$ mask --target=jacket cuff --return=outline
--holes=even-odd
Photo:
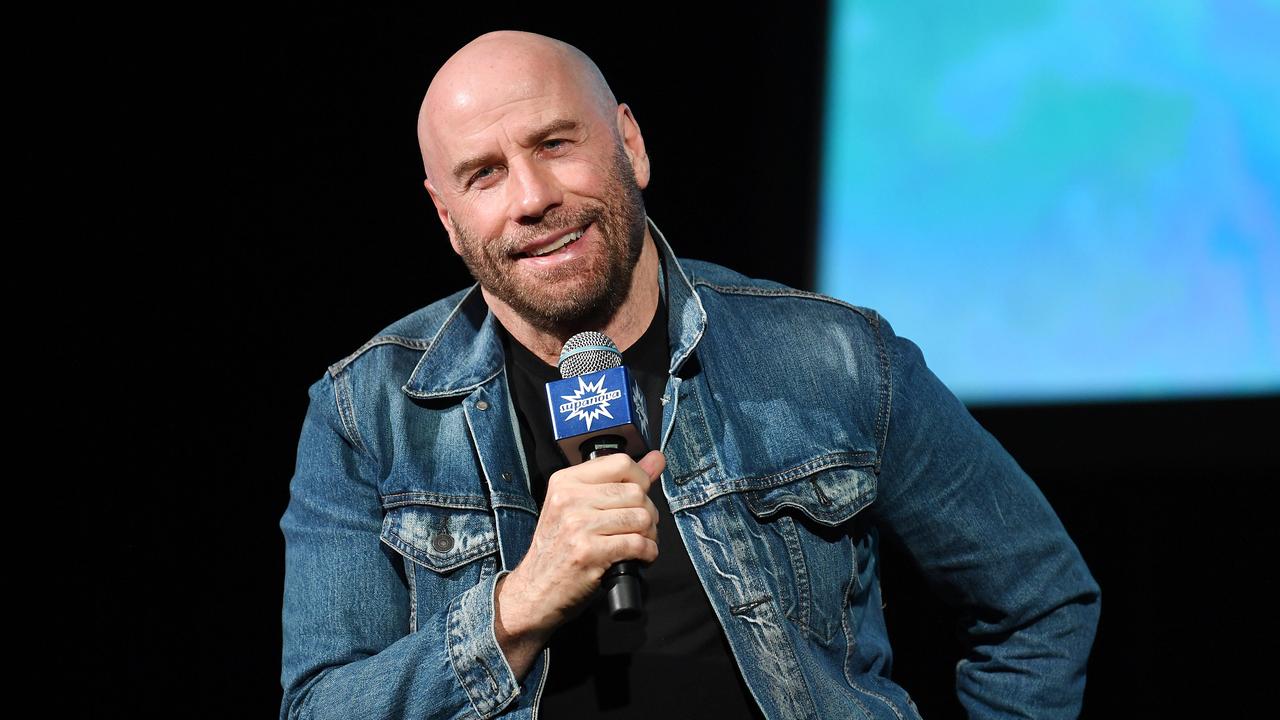
[[[495,589],[497,581],[510,571],[504,571],[464,592],[450,603],[446,616],[446,639],[450,661],[461,685],[467,694],[477,714],[482,718],[490,718],[502,711],[519,694],[520,686],[497,641],[494,628],[495,608]]]

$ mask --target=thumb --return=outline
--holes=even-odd
[[[652,481],[656,481],[665,468],[666,464],[665,456],[659,451],[653,450],[649,452],[638,461],[638,465],[646,472]]]

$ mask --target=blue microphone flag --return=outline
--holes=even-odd
[[[554,436],[570,464],[577,464],[583,461],[581,446],[584,441],[600,435],[616,435],[626,440],[626,453],[635,459],[642,457],[649,449],[645,434],[648,426],[643,396],[633,377],[625,367],[620,366],[601,371],[558,380],[546,384],[548,407],[552,421]]]

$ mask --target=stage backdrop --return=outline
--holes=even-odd
[[[819,290],[883,311],[898,332],[919,342],[936,373],[969,403],[1145,398],[1273,392],[1280,388],[1280,151],[1280,3],[1237,0],[1114,3],[1103,0],[1021,0],[970,5],[938,1],[838,0],[832,5],[817,277]]]

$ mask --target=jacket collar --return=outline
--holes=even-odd
[[[668,305],[668,335],[671,355],[670,374],[675,375],[695,349],[706,329],[707,315],[690,278],[675,256],[665,238],[650,218],[648,222],[663,262],[664,272],[659,272],[663,288],[663,297]]]
[[[489,311],[477,284],[472,287],[452,310],[432,340],[402,388],[407,395],[422,399],[444,398],[465,395],[489,381],[504,368],[504,356],[495,318]],[[652,220],[648,219],[650,230],[666,271],[660,273],[660,281],[668,307],[668,335],[671,353],[670,373],[675,374],[694,350],[705,330],[707,317],[693,285],[662,234]]]

